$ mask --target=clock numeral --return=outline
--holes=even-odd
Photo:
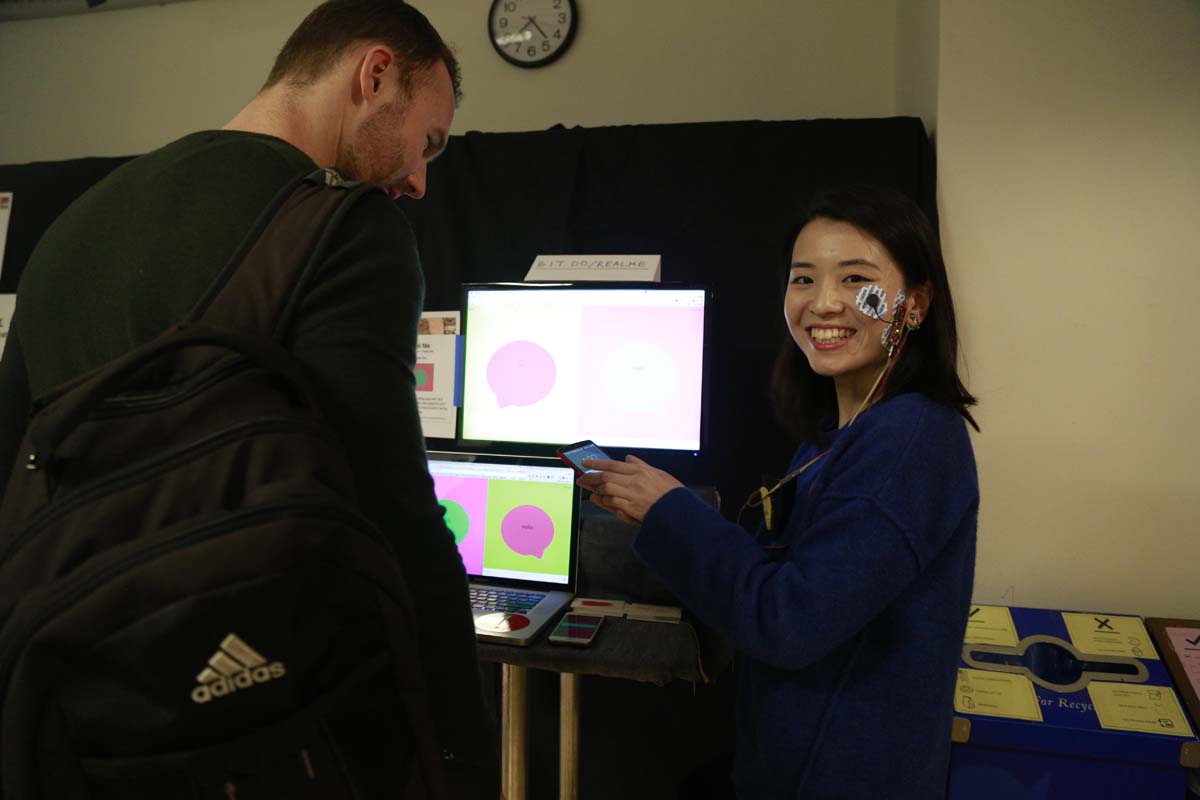
[[[541,43],[541,49],[546,52],[550,51],[551,47],[549,40],[543,39]]]
[[[504,2],[504,10],[509,13],[515,12],[517,7],[517,2]]]
[[[499,27],[504,28],[508,26],[509,22],[507,17],[501,17],[498,22]]]
[[[553,38],[560,39],[562,38],[561,32],[561,28],[557,29],[556,29],[553,35]]]
[[[565,24],[567,21],[567,14],[564,12],[558,14],[558,22],[561,24]]]
[[[515,53],[519,55],[521,51],[522,44],[521,42],[517,42],[513,44]]]
[[[527,51],[527,56],[533,57],[537,55],[537,51],[535,47],[531,45]]]
[[[562,5],[562,0],[553,0],[553,8],[556,9],[560,9]]]

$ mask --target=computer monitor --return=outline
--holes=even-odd
[[[489,284],[464,285],[465,356],[461,440],[558,445],[589,439],[604,447],[698,452],[702,445],[706,316],[710,303],[709,291],[701,287],[666,284]]]

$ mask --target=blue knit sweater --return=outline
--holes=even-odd
[[[727,638],[737,650],[737,729],[733,781],[741,799],[886,797],[892,800],[943,798],[946,792],[953,691],[973,584],[978,487],[972,447],[962,418],[954,411],[917,394],[903,394],[869,408],[851,426],[834,433],[830,453],[796,481],[794,505],[780,535],[749,535],[681,487],[668,493],[649,510],[635,542],[635,551],[675,592],[688,609]],[[820,451],[808,445],[796,452],[793,469]]]

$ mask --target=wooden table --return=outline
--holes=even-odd
[[[529,648],[482,642],[478,644],[480,660],[501,664],[501,737],[502,787],[506,800],[526,800],[528,745],[528,669],[539,669],[559,673],[559,800],[577,800],[580,748],[580,684],[583,675],[594,675],[667,685],[671,680],[705,681],[727,667],[733,655],[727,645],[710,631],[689,621],[674,624],[607,618],[591,647],[581,648],[550,644],[547,640],[550,625]]]

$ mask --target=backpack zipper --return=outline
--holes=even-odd
[[[182,400],[192,396],[216,382],[240,371],[253,364],[251,360],[239,355],[223,366],[207,374],[202,370],[198,375],[193,375],[181,382],[174,384],[179,394],[168,394],[166,389],[136,393],[125,396],[132,403],[154,402],[169,406],[175,399]],[[42,396],[33,400],[31,404],[31,416],[50,407],[86,381],[81,381],[49,396]],[[119,396],[101,402],[93,418],[119,415],[125,411],[110,412],[106,413],[105,409],[112,405],[121,403]]]
[[[133,485],[143,479],[147,474],[176,462],[180,463],[214,449],[251,431],[262,434],[292,430],[304,430],[332,441],[326,428],[302,418],[289,419],[268,417],[248,421],[231,428],[211,434],[184,447],[127,467],[105,481],[77,494],[69,495],[56,503],[52,501],[32,518],[26,526],[0,547],[0,570],[34,534],[58,517],[73,511],[83,504]]]

